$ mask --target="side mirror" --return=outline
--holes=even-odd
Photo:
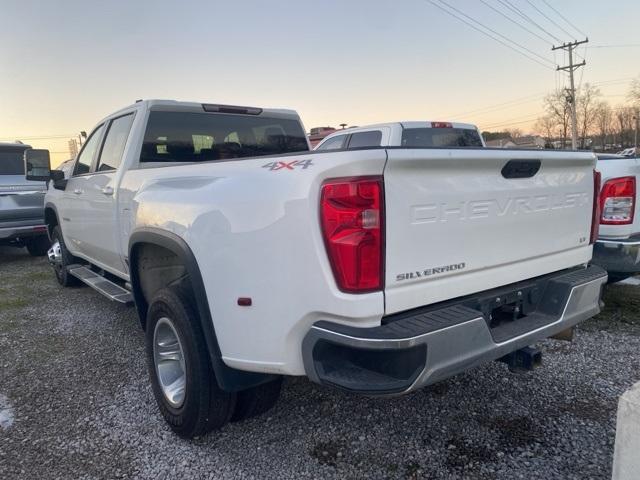
[[[54,188],[60,190],[65,190],[67,184],[67,180],[65,177],[64,171],[60,170],[51,170],[50,179],[51,177],[52,183]]]
[[[48,181],[50,178],[51,167],[50,169],[50,155],[48,150],[40,149],[27,149],[24,153],[24,160],[26,176],[26,180],[41,181]]]

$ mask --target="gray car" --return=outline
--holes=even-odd
[[[50,244],[44,220],[44,195],[46,191],[46,183],[37,181],[29,181],[25,179],[24,151],[32,147],[19,143],[0,143],[0,245],[10,245],[18,247],[26,247],[30,254],[34,256],[41,256],[46,254]]]

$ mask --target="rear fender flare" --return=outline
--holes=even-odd
[[[154,244],[170,251],[180,258],[187,270],[190,280],[202,330],[204,335],[213,369],[220,388],[228,392],[239,391],[268,382],[277,377],[269,374],[243,371],[231,368],[224,363],[217,339],[204,284],[196,258],[184,239],[169,231],[153,228],[142,228],[134,232],[130,237],[128,248],[129,255],[128,260],[133,295],[137,311],[142,324],[144,325],[148,308],[148,304],[142,292],[136,266],[137,258],[136,246],[142,244]]]

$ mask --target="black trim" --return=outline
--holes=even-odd
[[[197,261],[191,250],[184,240],[175,234],[170,232],[153,228],[144,228],[135,232],[130,236],[128,249],[129,253],[130,275],[134,300],[140,319],[144,323],[148,309],[148,305],[141,291],[136,262],[136,246],[140,244],[153,244],[167,249],[173,252],[183,261],[189,275],[202,329],[209,352],[212,365],[219,387],[228,392],[239,391],[268,382],[278,377],[274,375],[242,371],[227,366],[223,361],[208,303],[206,291]]]
[[[46,222],[46,213],[47,209],[51,209],[53,211],[56,218],[57,224],[61,226],[60,218],[58,214],[57,207],[51,202],[47,202],[44,207],[44,221]],[[50,241],[52,239],[53,229],[48,223],[45,223],[47,227],[49,237]]]
[[[507,179],[515,179],[530,178],[536,175],[540,169],[541,165],[541,161],[538,159],[510,159],[503,167],[501,171],[502,176]]]

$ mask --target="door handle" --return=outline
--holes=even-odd
[[[73,192],[74,194],[79,195],[83,193],[84,192],[80,189],[74,189]]]
[[[114,191],[112,187],[110,186],[105,186],[107,187],[103,187],[101,190],[104,195],[109,196],[113,195]]]

